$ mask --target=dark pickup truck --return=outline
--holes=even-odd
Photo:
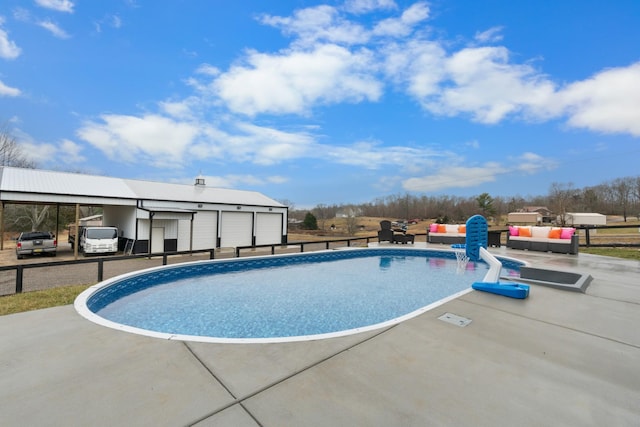
[[[21,233],[16,242],[16,253],[17,259],[22,259],[26,255],[45,254],[55,256],[57,249],[57,242],[54,236],[49,232],[34,231],[36,232],[25,232]]]

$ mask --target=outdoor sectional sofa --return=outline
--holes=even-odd
[[[466,225],[450,224],[431,224],[427,229],[427,242],[430,243],[455,244],[464,244],[466,240]]]
[[[571,254],[578,254],[579,249],[579,237],[575,232],[575,228],[567,227],[533,226],[510,226],[507,235],[507,247],[514,249]]]

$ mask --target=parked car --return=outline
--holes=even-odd
[[[80,237],[78,240],[78,251],[85,256],[88,254],[101,254],[105,253],[116,254],[118,250],[118,229],[115,227],[91,226],[80,226]],[[71,225],[69,231],[69,235],[68,240],[73,250],[77,238],[75,230],[75,225]]]
[[[39,231],[35,231],[33,232],[24,232],[20,234],[16,242],[16,253],[17,259],[22,259],[25,255],[48,254],[46,255],[56,256],[57,248],[57,241],[52,233]]]

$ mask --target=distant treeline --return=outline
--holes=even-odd
[[[319,220],[331,219],[337,216],[352,217],[365,216],[398,219],[437,219],[443,222],[456,222],[465,220],[474,214],[481,214],[492,219],[495,223],[499,223],[501,217],[510,212],[520,211],[527,207],[545,207],[555,215],[562,215],[568,212],[595,212],[607,215],[621,215],[626,222],[628,217],[640,219],[640,176],[615,179],[593,187],[575,188],[572,183],[552,183],[546,196],[521,196],[507,197],[495,196],[485,193],[470,197],[462,197],[443,195],[437,196],[402,194],[386,196],[364,204],[318,205],[310,210],[297,210],[289,203],[290,208],[289,217],[302,220],[309,211]]]

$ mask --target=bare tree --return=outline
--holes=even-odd
[[[636,205],[636,214],[639,221],[640,219],[640,176],[636,176],[633,182],[633,191],[634,201]]]
[[[563,184],[555,182],[550,185],[549,196],[553,204],[552,208],[557,216],[559,221],[562,226],[566,225],[567,219],[567,214],[572,207],[573,196],[576,192],[572,183]]]
[[[611,187],[614,193],[616,204],[618,207],[622,209],[622,213],[625,223],[627,220],[628,209],[632,195],[633,182],[632,182],[631,178],[619,178],[612,181]]]
[[[18,144],[15,138],[11,133],[6,123],[0,125],[0,166],[12,166],[26,168],[36,168],[35,162],[27,158],[22,149]]]
[[[31,160],[29,160],[15,138],[12,134],[6,122],[0,126],[0,166],[8,166],[26,168],[35,168],[36,164]],[[49,205],[18,205],[14,211],[17,214],[13,217],[8,217],[7,221],[16,225],[25,224],[22,227],[28,226],[33,232],[48,220],[50,207]]]
[[[323,204],[318,204],[312,211],[319,220],[321,230],[324,231],[326,230],[326,222],[329,218],[329,207]]]
[[[17,217],[13,218],[13,222],[17,224],[23,224],[22,229],[27,227],[32,231],[36,231],[42,229],[43,223],[50,227],[49,221],[50,205],[18,205],[16,208]],[[55,223],[55,218],[53,222]]]

